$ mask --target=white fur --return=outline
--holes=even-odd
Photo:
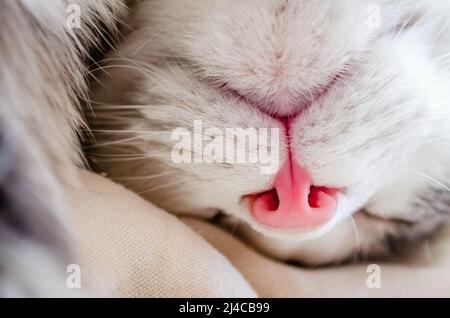
[[[101,157],[93,156],[101,169],[127,185],[171,212],[209,216],[211,211],[221,210],[248,224],[265,238],[254,232],[242,234],[255,242],[264,241],[262,249],[278,257],[320,263],[345,258],[357,248],[370,250],[383,233],[395,231],[381,220],[371,222],[363,215],[355,215],[361,237],[356,241],[349,217],[363,207],[371,215],[388,219],[419,220],[425,213],[413,209],[415,199],[431,185],[425,175],[440,179],[447,173],[445,164],[450,157],[446,136],[450,133],[449,116],[448,65],[437,59],[450,51],[448,22],[449,6],[441,1],[295,1],[273,0],[244,1],[206,0],[147,0],[140,3],[129,23],[134,29],[108,61],[108,74],[100,78],[102,83],[93,94],[95,115],[94,130],[123,130],[123,135],[97,134],[98,145],[93,148]],[[335,218],[323,227],[307,233],[276,231],[263,227],[253,219],[241,201],[242,196],[271,188],[272,176],[261,175],[256,165],[211,165],[203,164],[175,165],[170,160],[171,130],[180,127],[191,129],[194,120],[201,120],[209,127],[284,127],[270,115],[287,116],[300,113],[293,122],[292,132],[294,157],[310,172],[315,185],[345,188]],[[381,9],[381,29],[368,27],[368,7],[374,3]],[[121,155],[140,155],[129,160],[106,160],[105,156]],[[286,159],[286,140],[282,140],[282,160]],[[236,92],[246,97],[246,101],[233,97]],[[329,86],[337,73],[341,78]]]
[[[67,231],[66,224],[68,205],[65,200],[62,181],[74,176],[71,168],[76,164],[82,164],[79,131],[85,126],[80,108],[87,96],[86,60],[90,50],[100,44],[99,37],[108,38],[115,28],[117,19],[127,10],[122,0],[93,1],[87,0],[62,1],[58,0],[16,0],[0,2],[0,188],[2,195],[0,206],[0,296],[73,296],[74,292],[65,287],[65,272],[69,253],[66,239]],[[70,29],[66,27],[67,9],[68,4],[78,4],[81,9],[81,29]]]

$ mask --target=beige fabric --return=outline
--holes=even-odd
[[[136,195],[104,178],[87,172],[81,172],[80,183],[68,187],[76,227],[74,245],[81,263],[83,287],[95,296],[120,297],[320,297],[438,296],[450,296],[450,241],[444,238],[424,249],[409,262],[390,264],[381,264],[381,289],[368,289],[366,282],[368,276],[366,264],[313,270],[296,267],[277,262],[260,255],[234,237],[213,225],[196,220],[184,219],[185,224],[173,216],[156,208]]]

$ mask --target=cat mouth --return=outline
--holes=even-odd
[[[292,92],[287,89],[281,89],[274,95],[267,100],[265,97],[263,102],[250,95],[244,94],[228,83],[224,83],[216,87],[223,95],[230,96],[246,104],[251,106],[260,111],[278,120],[283,121],[294,118],[300,115],[308,109],[314,101],[322,98],[339,82],[351,76],[351,70],[353,67],[353,62],[348,62],[343,66],[341,71],[330,75],[327,81],[318,85],[307,92],[300,93]]]

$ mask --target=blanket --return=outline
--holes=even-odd
[[[414,254],[401,260],[374,264],[354,264],[322,268],[304,268],[279,262],[262,255],[229,233],[215,225],[199,220],[187,218],[178,218],[158,208],[121,186],[101,176],[85,171],[80,171],[78,180],[66,186],[72,210],[72,244],[75,256],[73,261],[80,269],[82,290],[96,297],[446,297],[450,296],[450,230],[446,230],[437,238],[418,248]]]

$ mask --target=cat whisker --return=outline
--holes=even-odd
[[[92,159],[96,162],[121,162],[132,161],[145,160],[155,158],[166,158],[170,157],[169,155],[165,156],[166,155],[147,155],[145,156],[126,157],[106,158],[94,158]]]
[[[134,71],[136,71],[136,70],[145,74],[146,75],[153,76],[153,75],[150,70],[140,67],[133,65],[121,64],[123,65],[117,64],[115,65],[108,65],[99,67],[91,70],[86,73],[85,75],[90,76],[94,76],[94,73],[98,71],[104,71],[107,69],[121,68],[130,69]]]
[[[398,5],[395,11],[395,18],[393,18],[392,23],[387,27],[387,31],[392,32],[395,30],[400,21],[401,17],[401,13],[403,10],[405,2],[406,1],[402,0]]]
[[[450,115],[449,113],[448,117],[442,116],[434,117],[424,118],[412,119],[411,122],[425,122],[430,121],[450,119]]]
[[[156,76],[156,74],[151,73],[151,69],[155,67],[152,64],[128,58],[122,57],[118,57],[120,58],[112,58],[104,59],[104,62],[109,62],[114,61],[131,63],[129,64],[119,64],[122,65],[134,66],[148,74]]]
[[[120,140],[109,141],[101,143],[90,145],[84,147],[85,149],[89,149],[103,147],[113,145],[121,144],[132,141],[136,141],[144,138],[149,136],[156,135],[155,133],[146,133],[144,134],[127,138],[119,139]]]
[[[411,10],[411,12],[407,19],[404,20],[400,28],[397,29],[397,34],[403,33],[401,32],[405,30],[405,29],[411,22],[415,18],[416,14],[419,9],[420,5],[418,5],[413,9],[415,10]]]
[[[450,188],[443,183],[438,180],[435,178],[431,176],[421,172],[416,171],[409,169],[405,169],[408,171],[416,175],[421,176],[436,184],[440,186],[446,190],[450,192]]]
[[[434,62],[442,60],[450,59],[450,52],[448,53],[446,53],[441,55],[437,57],[432,59],[433,63]]]
[[[166,172],[164,173],[159,173],[161,174],[143,176],[129,177],[111,177],[111,179],[118,181],[123,181],[142,180],[150,180],[166,176],[174,175],[177,173],[175,172]]]
[[[132,157],[145,156],[150,155],[146,153],[128,154],[121,153],[119,154],[108,154],[89,152],[84,152],[88,155],[98,157]]]
[[[168,132],[166,131],[148,131],[130,130],[98,130],[92,129],[90,130],[85,130],[88,131],[98,133],[103,133],[107,134],[112,133],[130,133],[149,134],[165,134]],[[83,131],[82,129],[81,131]]]
[[[446,141],[450,139],[450,135],[442,135],[444,136],[422,140],[422,141],[418,143],[421,144],[432,143],[435,142]]]
[[[129,118],[138,119],[140,115],[132,112],[120,112],[113,114],[103,114],[99,115],[98,113],[94,113],[88,116],[91,118],[96,121],[94,122],[97,123],[100,119],[103,126],[106,126],[106,124],[110,124],[114,123],[118,124],[122,123],[123,125],[124,120],[122,120],[126,117]]]
[[[140,195],[148,193],[165,188],[171,186],[175,184],[179,184],[181,182],[178,180],[174,180],[176,181],[171,182],[161,185],[157,186],[152,188],[138,193]]]
[[[350,220],[355,238],[355,242],[357,246],[357,248],[356,252],[354,256],[356,258],[355,261],[357,261],[362,254],[362,245],[358,228],[357,223],[353,215],[352,215]]]
[[[437,41],[440,37],[448,28],[450,21],[446,21],[442,26],[440,30],[434,35],[432,39],[434,40],[432,41]]]
[[[129,110],[140,109],[143,107],[148,106],[146,105],[115,105],[106,104],[99,106],[95,106],[95,110],[123,110],[121,109]]]

